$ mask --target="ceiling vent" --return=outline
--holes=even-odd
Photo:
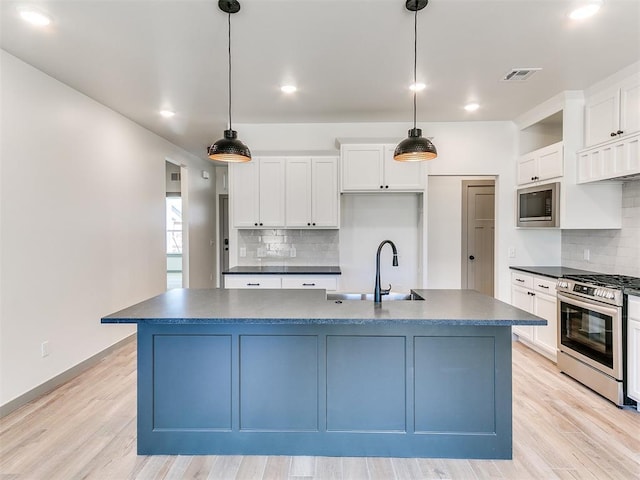
[[[538,71],[542,70],[542,68],[514,68],[502,77],[500,81],[511,82],[521,82],[527,80]]]

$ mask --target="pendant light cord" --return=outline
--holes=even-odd
[[[416,101],[417,93],[417,15],[418,9],[416,8],[414,12],[414,87],[413,91],[414,115],[414,131],[416,128],[416,121],[417,99]]]
[[[231,83],[232,85],[231,76],[231,22],[230,17],[231,19],[231,14],[229,11],[228,16],[228,85],[229,99],[228,106],[229,126],[229,130],[232,130],[231,109]]]

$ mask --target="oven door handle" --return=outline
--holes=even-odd
[[[557,298],[559,302],[563,301],[566,303],[589,310],[611,316],[614,319],[619,315],[620,307],[606,305],[593,302],[585,301],[578,297],[573,296],[569,296],[561,293],[557,293]]]

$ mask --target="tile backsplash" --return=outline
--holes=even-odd
[[[318,266],[328,266],[339,265],[339,230],[305,230],[262,229],[258,230],[238,230],[239,266],[271,265],[280,266],[307,266],[311,265]]]
[[[622,194],[622,228],[614,230],[563,230],[561,252],[563,266],[606,273],[627,275],[640,277],[640,179],[623,183]],[[585,260],[585,250],[588,250],[589,259]]]

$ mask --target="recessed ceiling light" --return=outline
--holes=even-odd
[[[475,111],[479,109],[479,104],[475,103],[470,103],[466,105],[465,104],[464,108],[466,111],[471,112]]]
[[[417,82],[419,83],[412,84],[409,86],[410,90],[415,91],[420,91],[425,89],[426,87],[427,86],[423,83]]]
[[[50,25],[51,21],[50,17],[39,11],[34,9],[20,8],[19,12],[22,19],[31,24],[37,26],[45,26]]]
[[[168,110],[161,110],[160,113],[161,116],[165,118],[170,118],[174,116],[175,114],[175,112]]]
[[[602,0],[592,0],[572,10],[569,16],[572,20],[580,20],[588,18],[597,13],[602,5]]]
[[[291,94],[297,91],[297,87],[293,85],[284,85],[280,87],[280,88],[283,93]]]

